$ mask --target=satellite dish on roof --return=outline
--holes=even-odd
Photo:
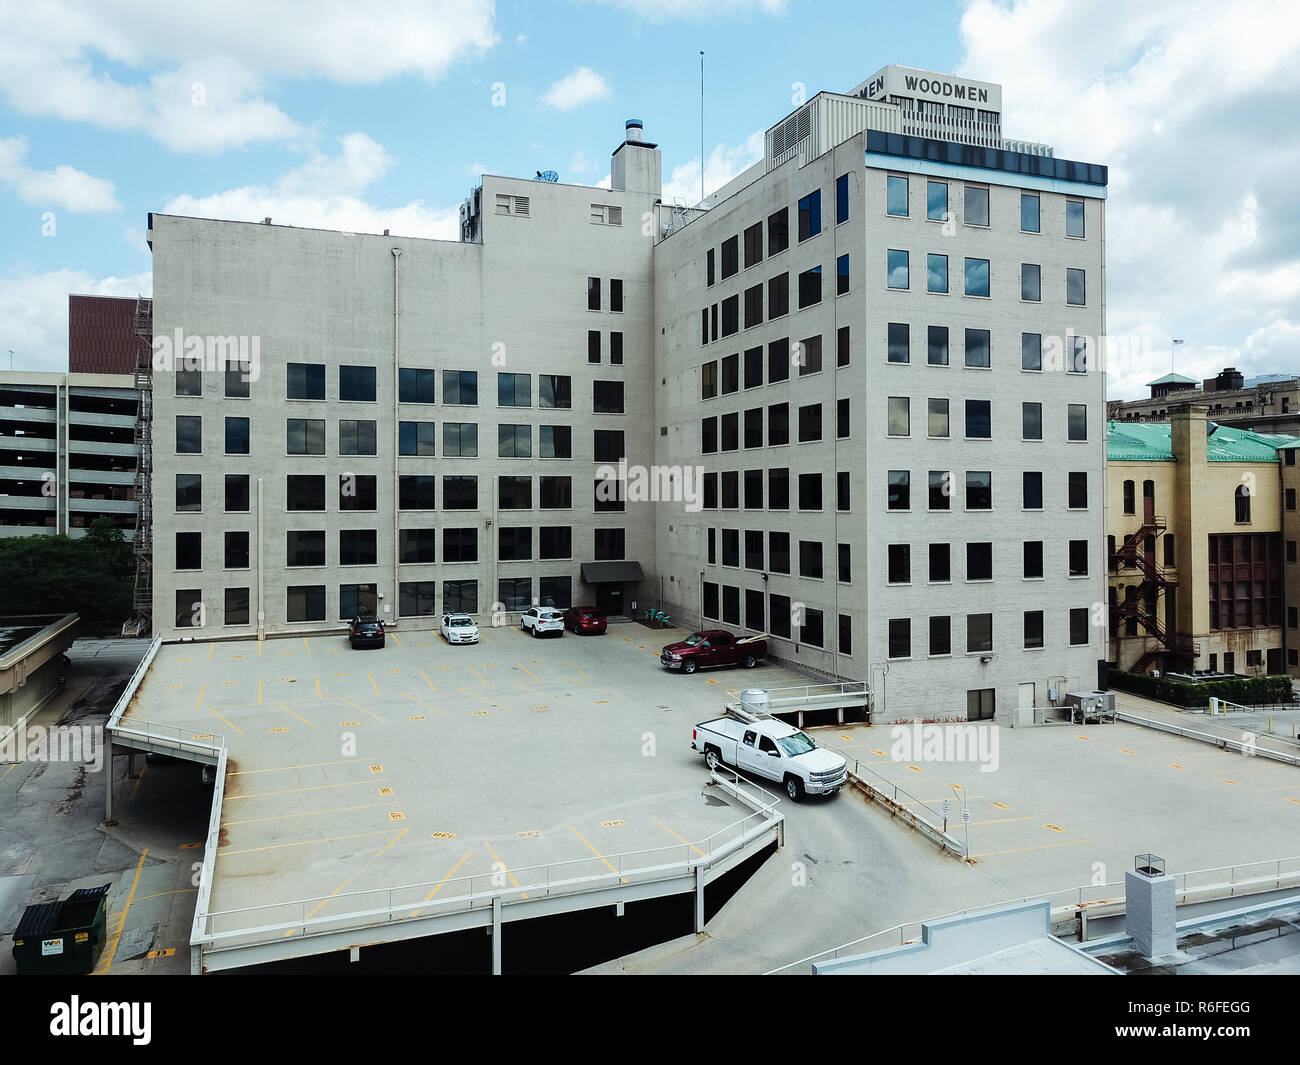
[[[550,182],[558,182],[559,177],[558,172],[551,170],[545,171],[537,171],[535,180]]]

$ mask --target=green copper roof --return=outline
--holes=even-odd
[[[1107,428],[1107,461],[1172,462],[1171,427],[1168,423],[1146,423],[1110,421]],[[1275,434],[1265,434],[1220,425],[1209,438],[1207,445],[1207,459],[1211,462],[1246,462],[1269,463],[1277,461],[1276,451],[1281,448],[1300,447],[1300,438]]]
[[[1194,385],[1198,383],[1195,379],[1173,372],[1162,377],[1147,383],[1147,387],[1156,386],[1166,384],[1189,384]]]

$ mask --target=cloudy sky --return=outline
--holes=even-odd
[[[1058,156],[1110,164],[1107,291],[1109,332],[1130,355],[1109,372],[1112,398],[1144,395],[1143,382],[1174,367],[1199,379],[1231,363],[1247,374],[1300,372],[1300,148],[1300,24],[1290,3],[1090,0],[882,4],[826,0],[389,0],[373,8],[342,0],[233,0],[201,5],[125,0],[0,0],[0,366],[49,370],[65,369],[67,293],[149,294],[151,262],[144,236],[149,210],[455,239],[457,206],[482,172],[523,175],[554,168],[566,182],[600,184],[627,117],[639,117],[664,154],[666,195],[697,199],[700,179],[699,50],[705,50],[705,183],[710,191],[761,156],[762,131],[789,112],[796,92],[845,91],[891,61],[1002,83],[1006,135],[1054,144]],[[1171,360],[1171,338],[1185,341]]]

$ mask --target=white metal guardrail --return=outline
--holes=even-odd
[[[1118,709],[1116,713],[1117,720],[1151,728],[1203,742],[1212,743],[1221,748],[1249,755],[1272,758],[1294,765],[1300,765],[1300,747],[1285,738],[1207,723],[1199,723],[1194,729],[1154,715],[1133,710]]]
[[[762,975],[807,973],[812,963],[902,946],[919,940],[924,923],[1042,899],[1049,901],[1053,925],[1090,910],[1106,909],[1110,913],[1122,913],[1126,904],[1125,886],[1123,881],[1101,885],[1088,885],[967,908],[920,921],[912,921],[859,938],[768,971]],[[1300,886],[1300,856],[1175,874],[1176,905],[1231,898]]]
[[[942,812],[927,802],[919,799],[896,783],[880,775],[859,760],[846,755],[850,763],[849,778],[872,800],[886,807],[894,817],[898,817],[942,847],[944,851],[962,859],[967,858],[967,845],[944,830]]]

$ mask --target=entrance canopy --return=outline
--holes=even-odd
[[[643,572],[638,561],[604,561],[581,564],[581,577],[584,583],[593,584],[620,582],[638,582],[643,580]]]

